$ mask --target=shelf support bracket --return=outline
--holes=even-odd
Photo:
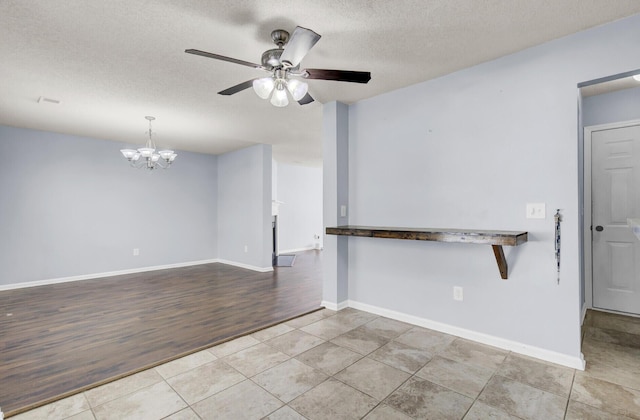
[[[508,268],[506,259],[504,253],[502,245],[492,245],[493,250],[500,273],[501,278],[505,280],[508,279]]]

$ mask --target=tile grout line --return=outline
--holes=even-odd
[[[568,413],[568,407],[571,400],[571,396],[573,393],[573,389],[575,381],[576,375],[576,371],[574,370],[572,377],[571,385],[570,390],[565,408],[565,412],[563,418],[565,420]]]
[[[473,406],[478,402],[482,403],[483,402],[478,400],[482,394],[485,390],[490,382],[497,374],[500,366],[498,366],[493,372],[491,376],[486,382],[478,394],[475,398],[471,406],[465,415],[466,416]],[[509,351],[502,362],[499,364],[502,365],[507,358],[507,357],[513,352]],[[519,417],[505,410],[503,410],[503,411],[512,416],[517,417]],[[493,407],[493,406],[489,404],[485,404],[491,407]],[[496,407],[494,408],[498,408],[500,407]]]
[[[328,375],[327,379],[321,383],[308,390],[294,398],[294,400],[312,390],[323,383],[327,382],[330,378],[345,385],[358,392],[368,396],[379,402],[360,418],[365,417],[382,404],[384,403],[385,399],[412,378],[414,375],[410,376],[397,387],[381,400],[379,401],[373,396],[357,389],[349,384],[335,377],[337,375],[362,360],[366,358],[380,348],[388,344],[405,332],[399,334],[395,337],[388,340],[384,345],[379,347],[364,355],[351,349],[331,341],[354,330],[370,323],[382,317],[378,316],[345,332],[329,340],[320,337],[324,342],[318,345],[318,346],[324,343],[330,343],[334,345],[357,354],[361,357],[332,375]],[[296,360],[310,367],[323,373],[322,371],[297,359]],[[377,362],[398,370],[402,372],[408,373],[382,362]],[[317,346],[312,347],[304,352],[311,350]],[[323,319],[327,319],[331,317],[326,317]],[[300,355],[297,355],[291,358],[294,358]],[[299,330],[305,333],[306,331]],[[369,359],[374,361],[376,359]],[[289,407],[288,403],[285,404]],[[312,335],[314,334],[308,333],[306,333]],[[411,329],[410,327],[407,331]]]
[[[354,352],[362,357],[329,377],[365,395],[367,395],[377,401],[377,404],[362,417],[362,419],[384,403],[387,398],[412,379],[417,378],[425,380],[417,375],[417,372],[429,363],[433,357],[413,373],[410,373],[396,367],[369,357],[373,353],[383,347],[392,342],[396,342],[395,339],[396,339],[414,328],[408,328],[407,330],[390,339],[383,345],[375,349],[364,355],[358,352]],[[379,363],[409,375],[409,377],[401,383],[384,397],[383,399],[378,401],[374,396],[362,391],[335,377],[336,375],[366,358]],[[333,340],[354,330],[378,319],[382,317],[377,317],[373,319],[333,338]],[[348,348],[329,340],[328,342],[353,352],[353,349]],[[443,387],[457,394],[466,397],[466,396],[456,391],[446,387]],[[425,351],[427,350],[408,345],[406,346],[421,351]]]
[[[186,407],[184,407],[173,413],[169,414],[170,415],[163,417],[166,418],[183,410],[186,408],[188,408],[192,411],[199,417],[200,417],[197,413],[178,391],[163,377],[163,380],[168,387],[186,404]]]

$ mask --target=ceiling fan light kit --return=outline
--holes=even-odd
[[[322,36],[309,29],[298,26],[290,37],[289,32],[279,29],[272,31],[271,37],[277,48],[268,50],[263,53],[261,59],[261,65],[204,51],[193,49],[186,49],[187,53],[229,62],[259,69],[270,73],[269,77],[258,78],[247,81],[218,92],[222,95],[232,95],[253,86],[255,93],[262,99],[270,99],[271,104],[277,107],[286,107],[289,102],[287,91],[295,101],[302,105],[315,101],[308,91],[308,84],[300,79],[314,79],[361,83],[366,83],[371,79],[370,72],[338,70],[312,69],[300,69],[300,62]]]
[[[253,89],[258,96],[263,99],[267,99],[271,96],[271,102],[274,106],[279,107],[287,106],[289,102],[285,89],[289,92],[294,101],[300,101],[308,92],[308,84],[296,79],[286,79],[287,73],[281,70],[276,70],[273,76],[253,80]]]
[[[155,143],[152,137],[152,122],[156,118],[152,116],[146,116],[145,119],[147,119],[149,124],[148,137],[145,146],[136,150],[132,149],[124,149],[120,150],[123,156],[130,162],[131,166],[138,169],[145,168],[149,170],[158,169],[158,168],[165,169],[169,168],[177,156],[177,154],[172,150],[161,150],[156,153],[156,148]]]
[[[276,86],[270,100],[271,104],[277,107],[282,107],[287,106],[289,102],[286,91],[282,82],[280,81],[276,81]]]
[[[260,98],[264,99],[268,99],[273,90],[275,86],[274,80],[270,76],[265,78],[257,79],[253,80],[253,88],[255,92]]]

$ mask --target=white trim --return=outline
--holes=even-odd
[[[588,308],[593,308],[593,300],[592,245],[592,233],[591,229],[592,223],[592,204],[591,189],[592,167],[592,157],[591,153],[592,145],[592,134],[594,132],[640,125],[640,119],[589,126],[584,127],[583,142],[584,175],[583,173],[584,189],[583,193],[584,199],[583,205],[584,211],[584,242],[585,303]]]
[[[269,272],[273,271],[273,267],[272,266],[266,267],[260,267],[246,264],[227,260],[219,259],[217,262],[237,267],[259,272]]]
[[[309,247],[299,248],[284,250],[279,250],[278,253],[279,255],[284,254],[299,252],[302,252],[316,249],[315,246],[311,246]]]
[[[591,228],[592,224],[591,186],[591,168],[592,164],[591,151],[591,139],[592,129],[585,127],[583,137],[583,192],[583,238],[584,242],[583,247],[584,253],[583,257],[584,271],[584,278],[585,306],[592,307],[593,299],[592,268],[593,270],[592,259],[592,232]]]
[[[400,321],[449,334],[514,352],[550,362],[580,370],[585,370],[585,362],[582,354],[578,357],[568,355],[493,336],[426,319],[351,300],[348,300],[348,306],[357,309]]]
[[[326,301],[322,300],[324,301],[321,301],[321,306],[323,306],[327,309],[335,311],[338,311],[346,308],[349,307],[349,301],[343,301],[337,304],[332,302]]]
[[[42,280],[20,283],[9,284],[5,285],[0,285],[0,291],[55,284],[93,279],[107,277],[151,271],[191,266],[205,264],[222,262],[217,259],[210,259],[208,260],[204,260],[155,266],[145,267],[107,272],[89,274]]]
[[[591,308],[595,311],[613,314],[622,315],[628,317],[640,318],[640,314],[629,313],[618,311],[605,309],[597,308]]]
[[[89,274],[42,280],[20,283],[0,285],[0,291],[32,287],[62,283],[95,279],[100,278],[122,275],[176,268],[206,264],[215,263],[219,263],[238,267],[260,272],[268,272],[273,271],[273,267],[258,267],[236,262],[218,259],[203,260],[163,265],[143,267],[131,269]]]
[[[584,323],[584,321],[586,316],[587,310],[588,308],[586,303],[583,303],[581,314],[581,327]]]

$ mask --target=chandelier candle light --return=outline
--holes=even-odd
[[[152,137],[152,122],[156,118],[152,116],[146,116],[145,119],[147,119],[149,123],[148,138],[144,147],[136,150],[132,149],[124,149],[120,150],[123,155],[130,163],[134,167],[138,169],[145,168],[151,170],[159,168],[165,169],[169,168],[177,156],[177,154],[172,150],[161,150],[156,153],[156,147]]]

